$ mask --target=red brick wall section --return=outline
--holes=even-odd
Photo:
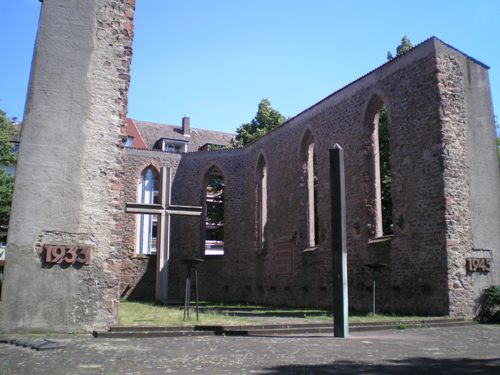
[[[474,298],[462,262],[471,237],[466,169],[466,150],[464,144],[464,118],[462,73],[450,57],[436,57],[435,40],[431,39],[421,46],[383,66],[310,108],[244,149],[189,153],[175,160],[177,171],[173,186],[173,199],[177,204],[202,205],[204,197],[204,176],[214,164],[222,171],[225,183],[225,256],[207,257],[199,272],[201,299],[221,301],[245,301],[275,305],[332,307],[330,213],[329,150],[337,142],[345,151],[349,301],[351,310],[366,311],[371,309],[372,271],[365,266],[370,263],[388,264],[378,277],[377,306],[379,310],[396,313],[470,315]],[[373,243],[375,219],[374,215],[372,125],[367,114],[376,100],[386,103],[390,120],[393,213],[395,226],[393,239],[377,244]],[[172,239],[169,294],[173,298],[183,298],[185,270],[180,261],[184,257],[203,256],[203,218],[175,218],[172,222]],[[317,250],[304,252],[307,248],[306,194],[301,146],[308,131],[314,137],[318,163],[319,245]],[[267,253],[257,254],[255,191],[257,164],[261,154],[265,157],[268,175],[268,196]],[[128,156],[128,181],[134,181],[142,165],[146,165],[152,154]],[[291,273],[278,272],[283,262],[275,252],[291,248]],[[128,280],[137,279],[142,269],[127,267]],[[173,163],[158,156],[154,162]],[[131,199],[131,190],[127,186],[127,196]],[[132,255],[132,248],[128,244],[127,252]]]
[[[328,150],[337,142],[344,148],[346,156],[346,173],[349,282],[350,305],[353,310],[368,310],[370,306],[372,274],[365,264],[384,261],[389,264],[379,281],[379,304],[382,309],[397,312],[442,314],[448,312],[447,276],[440,127],[439,98],[436,88],[436,64],[432,55],[426,55],[384,75],[370,85],[360,82],[350,89],[348,95],[334,95],[243,150],[188,154],[181,160],[176,183],[187,203],[201,202],[202,176],[214,163],[222,170],[226,183],[225,240],[226,254],[221,258],[208,258],[200,271],[202,298],[220,300],[249,300],[261,303],[298,306],[332,306]],[[388,107],[391,122],[390,133],[392,151],[394,216],[396,223],[394,238],[390,242],[377,246],[368,244],[374,233],[373,197],[370,189],[372,170],[370,140],[371,130],[365,120],[368,104],[374,95],[380,96]],[[319,186],[319,249],[307,254],[306,202],[300,145],[308,129],[316,142]],[[258,158],[261,153],[265,155],[268,169],[268,253],[263,256],[256,256],[254,185]],[[179,223],[178,233],[189,233],[189,238],[196,237],[188,242],[177,234],[174,243],[185,253],[199,253],[201,246],[201,230]],[[288,275],[277,274],[276,246],[287,241],[292,245],[292,273]]]
[[[120,268],[120,295],[127,298],[134,299],[150,300],[154,298],[155,285],[156,255],[137,256],[135,248],[135,243],[136,215],[130,214],[125,214],[122,226],[128,229],[123,232],[122,242],[123,244],[122,251],[119,258]],[[147,167],[153,166],[158,172],[163,165],[172,168],[172,174],[175,179],[175,173],[181,157],[179,154],[168,153],[153,151],[148,151],[129,149],[125,149],[125,172],[124,176],[126,181],[124,194],[126,202],[135,202],[137,198],[137,189],[142,173]]]
[[[444,198],[446,214],[446,246],[448,261],[448,283],[450,306],[450,315],[456,316],[471,315],[474,310],[474,304],[475,298],[470,275],[466,275],[465,263],[466,253],[473,249],[470,194],[470,179],[468,173],[465,123],[466,119],[464,104],[464,78],[459,66],[453,56],[443,56],[437,60],[438,72],[438,86],[442,99],[440,113],[443,126],[442,143],[444,170]]]

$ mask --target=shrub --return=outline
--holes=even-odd
[[[477,318],[480,323],[500,323],[500,284],[495,286],[491,286],[484,290],[483,294],[480,301],[480,306],[479,313]]]

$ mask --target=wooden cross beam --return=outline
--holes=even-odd
[[[160,189],[159,194],[160,204],[148,204],[132,202],[127,202],[125,211],[128,213],[158,215],[158,231],[156,287],[155,294],[155,299],[167,305],[168,289],[168,269],[170,250],[170,215],[197,216],[201,216],[202,210],[202,206],[184,206],[171,204],[171,168],[162,167],[160,174]]]

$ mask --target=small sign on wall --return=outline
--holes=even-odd
[[[470,258],[466,258],[466,268],[467,272],[490,272],[492,269],[492,259],[490,258],[468,257]]]
[[[284,242],[274,242],[275,260],[275,275],[290,275],[292,272],[292,243],[293,242],[289,241]]]
[[[82,245],[74,245],[48,244],[44,244],[43,248],[45,251],[45,262],[48,264],[64,264],[73,265],[77,264],[86,265],[90,264],[90,247]]]

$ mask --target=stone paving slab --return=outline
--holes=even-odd
[[[0,338],[0,344],[4,344],[17,346],[31,349],[39,351],[45,351],[49,350],[62,349],[67,345],[65,343],[52,340],[45,339],[24,337],[25,338]]]
[[[105,339],[96,340],[88,335],[50,338],[66,343],[66,348],[44,352],[38,352],[26,348],[0,344],[0,374],[65,374],[138,374],[340,374],[412,374],[425,372],[429,374],[500,374],[500,325],[475,325],[471,326],[412,329],[353,333],[349,339],[337,339],[329,335],[304,335],[276,337],[225,337],[221,336],[199,337]]]

